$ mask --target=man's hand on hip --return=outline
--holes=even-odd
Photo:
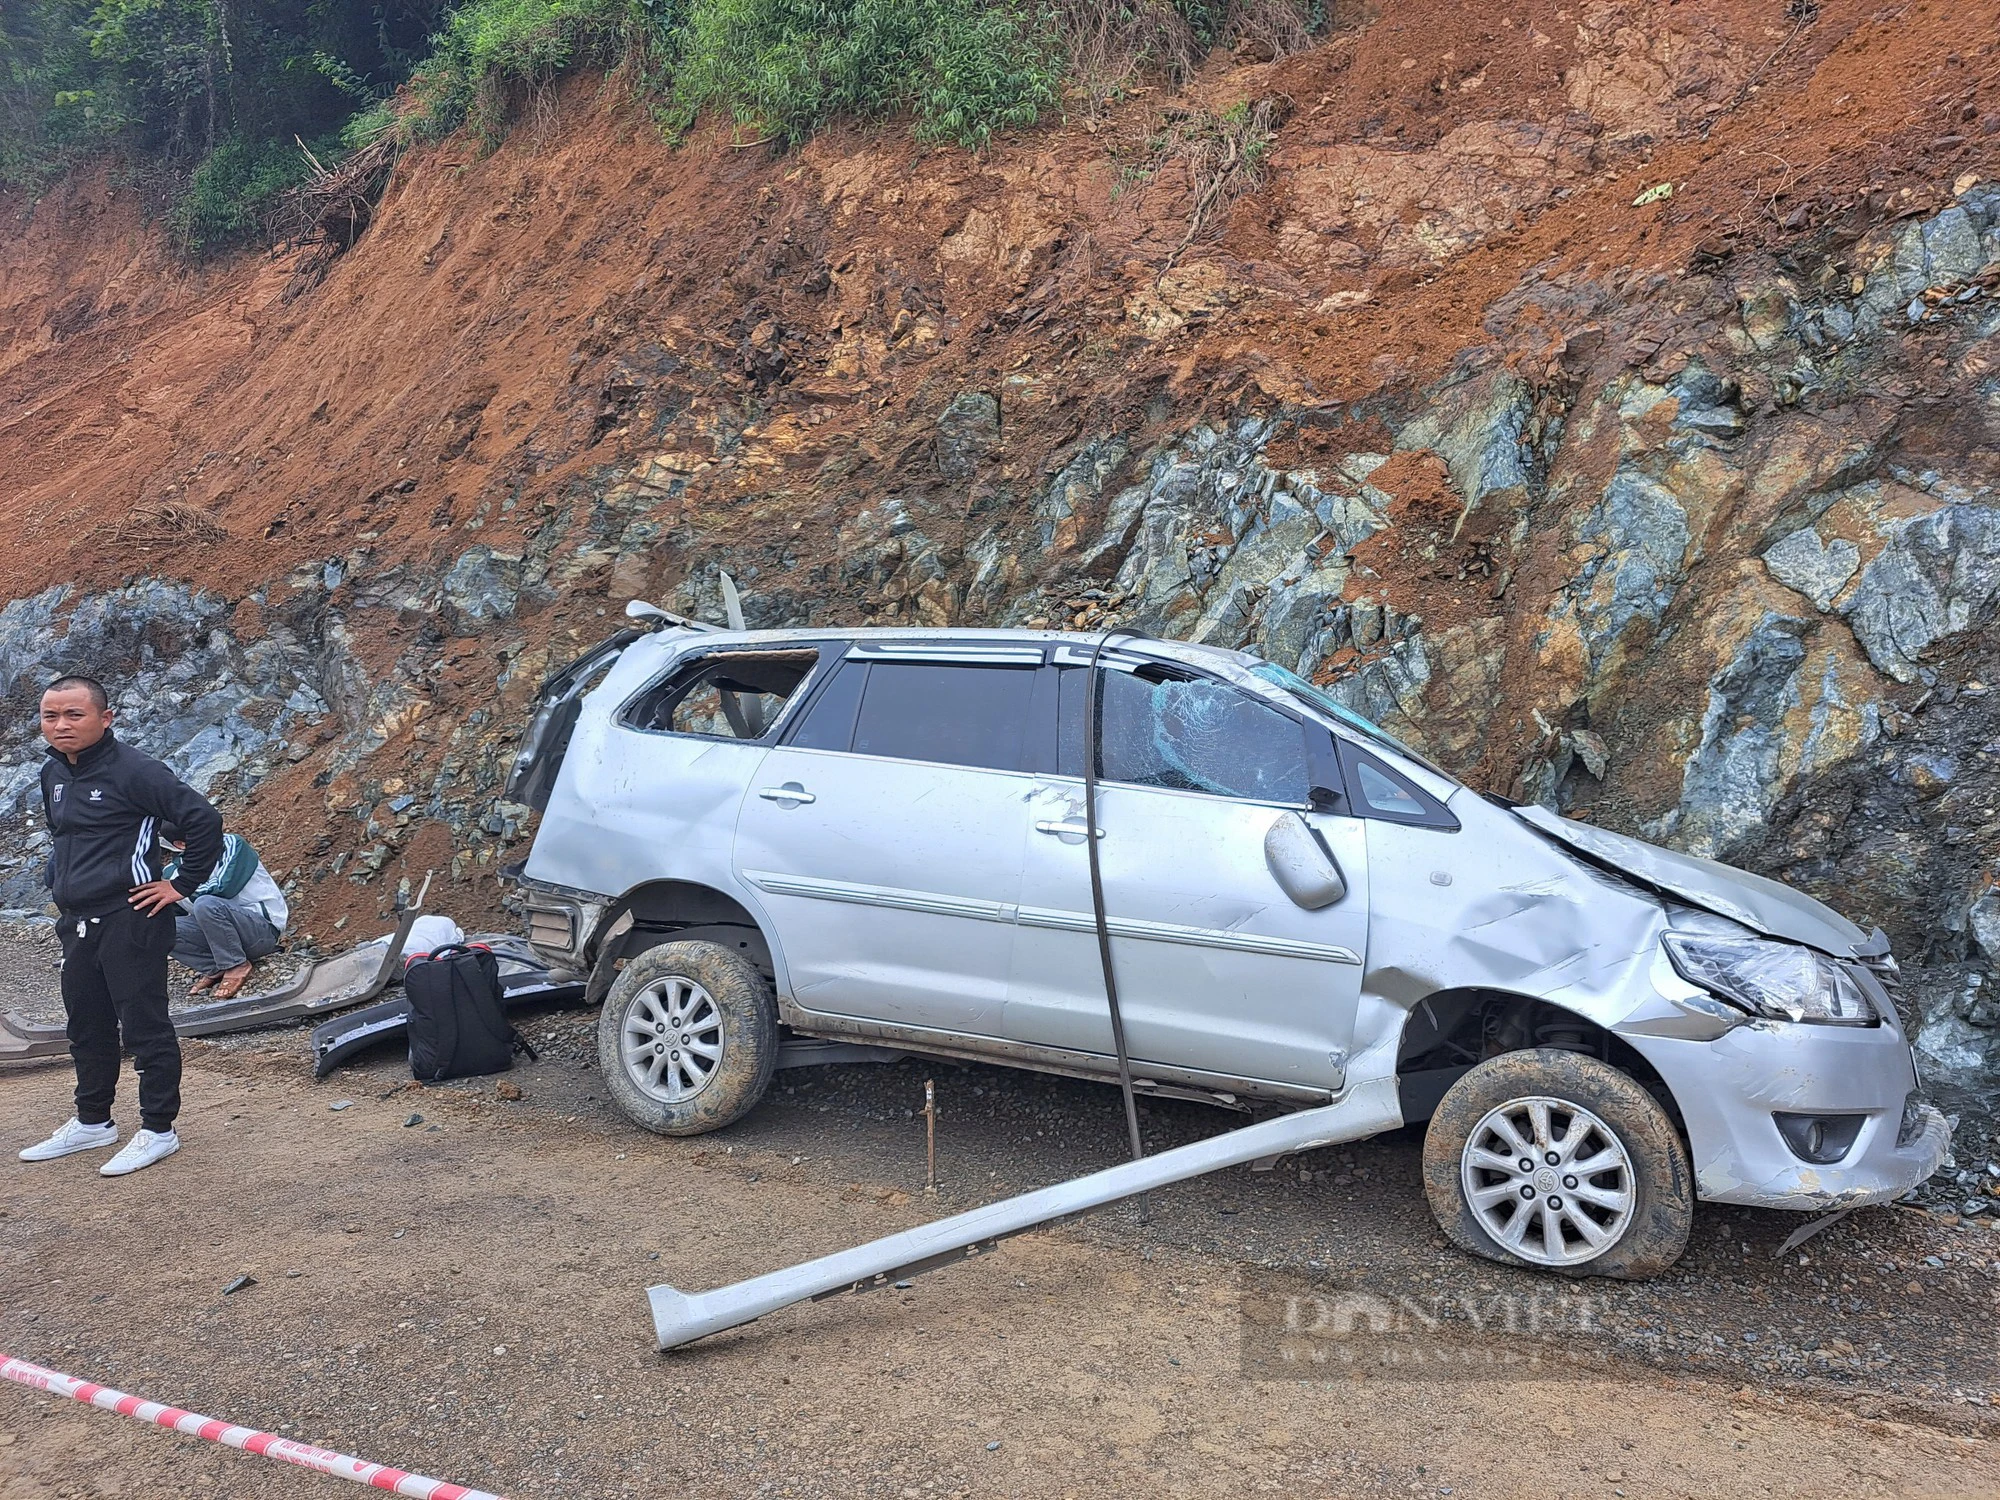
[[[162,879],[132,888],[128,898],[130,905],[149,916],[154,916],[184,900],[181,892],[169,881]]]

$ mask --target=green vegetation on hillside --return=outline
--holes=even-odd
[[[340,128],[357,112],[386,101],[431,50],[431,37],[449,17],[447,0],[8,0],[0,6],[0,182],[34,185],[54,178],[84,154],[117,145],[137,164],[160,163],[184,184],[172,216],[176,238],[194,255],[254,231],[266,203],[305,172],[298,140],[338,153]]]
[[[82,155],[112,146],[170,169],[183,185],[171,220],[179,245],[195,256],[253,234],[274,198],[307,175],[302,143],[326,163],[392,129],[406,139],[468,127],[495,144],[519,102],[570,68],[623,66],[667,134],[677,136],[706,111],[725,115],[750,137],[794,144],[835,118],[907,117],[918,137],[980,147],[997,131],[1031,124],[1071,94],[1091,105],[1149,73],[1184,73],[1213,45],[1240,43],[1269,56],[1304,44],[1323,21],[1323,0],[601,0],[259,0],[10,0],[0,8],[0,183],[33,185],[57,175]]]
[[[1053,36],[1032,25],[1033,17],[1016,5],[988,0],[853,0],[842,6],[799,0],[692,0],[676,41],[669,119],[684,124],[705,107],[724,111],[761,133],[797,142],[830,117],[913,114],[920,136],[981,145],[995,129],[1031,124],[1055,99],[1061,67]]]

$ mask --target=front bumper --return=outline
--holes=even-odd
[[[1737,1027],[1711,1042],[1630,1035],[1628,1039],[1662,1075],[1681,1110],[1694,1166],[1697,1194],[1702,1200],[1801,1211],[1856,1207],[1893,1200],[1928,1178],[1945,1161],[1951,1134],[1942,1114],[1927,1104],[1916,1104],[1907,1129],[1904,1116],[1918,1083],[1908,1043],[1895,1026],[1855,1027],[1759,1022]],[[1863,1115],[1853,1146],[1836,1162],[1818,1165],[1801,1159],[1787,1143],[1774,1117],[1779,1112],[1808,1115]]]

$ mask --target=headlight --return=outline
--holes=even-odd
[[[1689,982],[1756,1015],[1779,1019],[1846,1025],[1872,1025],[1882,1018],[1845,965],[1805,947],[1776,941],[1711,937],[1669,931],[1661,940],[1676,971]]]

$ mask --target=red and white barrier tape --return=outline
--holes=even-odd
[[[502,1500],[490,1493],[372,1463],[262,1431],[234,1425],[84,1381],[0,1353],[0,1378],[244,1451],[419,1500]]]

